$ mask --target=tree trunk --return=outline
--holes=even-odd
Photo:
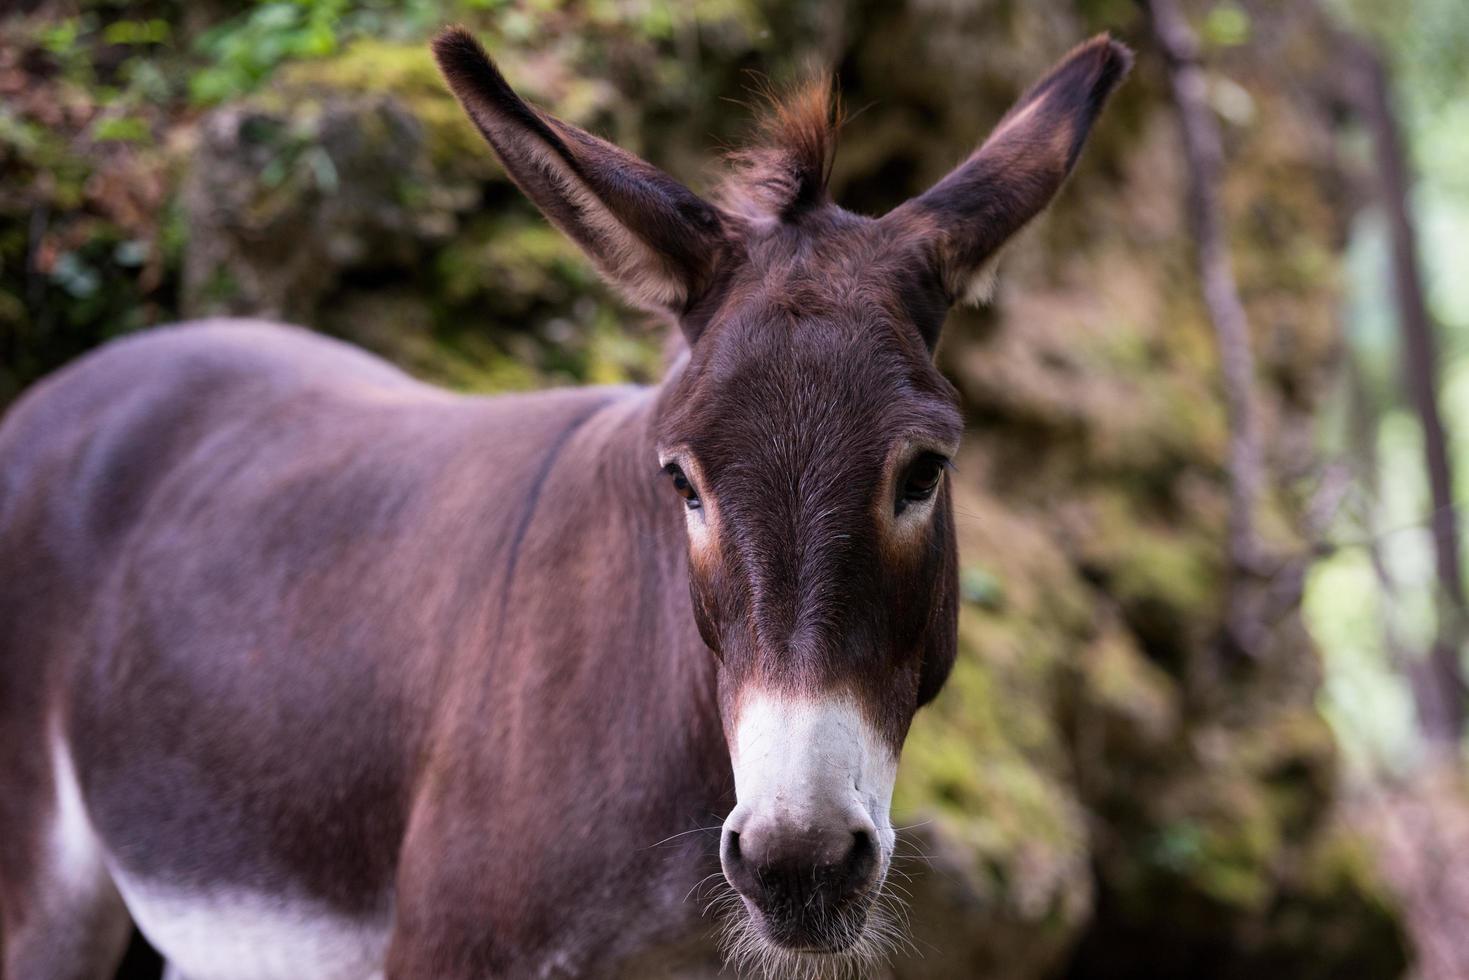
[[[1409,204],[1409,174],[1382,58],[1365,43],[1351,45],[1357,69],[1359,105],[1373,139],[1379,199],[1388,223],[1395,296],[1403,348],[1402,367],[1406,394],[1420,422],[1432,510],[1430,517],[1438,585],[1436,597],[1437,631],[1427,666],[1428,683],[1414,684],[1420,722],[1427,738],[1440,744],[1458,745],[1465,725],[1464,683],[1460,652],[1468,619],[1466,612],[1464,582],[1459,550],[1459,524],[1454,502],[1452,463],[1437,399],[1439,370],[1436,338],[1424,295]]]

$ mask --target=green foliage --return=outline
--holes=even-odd
[[[197,104],[211,105],[255,91],[283,65],[332,56],[355,38],[375,38],[386,41],[421,40],[439,26],[470,16],[482,16],[493,13],[502,18],[505,32],[510,37],[516,23],[534,24],[534,3],[529,10],[512,9],[511,0],[310,0],[254,0],[249,9],[210,28],[195,41],[194,51],[206,63],[190,77],[189,94]]]
[[[102,39],[106,44],[125,45],[163,45],[171,42],[173,36],[172,25],[161,19],[156,18],[148,20],[121,20],[110,23],[103,30]]]
[[[92,128],[92,138],[99,142],[114,142],[143,143],[151,140],[151,131],[147,121],[135,117],[123,116],[101,117]]]
[[[339,44],[338,23],[346,6],[345,0],[312,0],[308,2],[268,2],[259,4],[252,10],[207,32],[199,38],[195,48],[211,63],[191,77],[189,88],[193,101],[205,104],[215,103],[250,92],[286,60],[322,57],[334,52]]]
[[[1228,0],[1224,0],[1211,7],[1204,21],[1201,32],[1202,37],[1207,43],[1219,46],[1237,46],[1248,42],[1250,35],[1250,18],[1248,12],[1238,3]]]
[[[41,31],[38,36],[43,48],[54,55],[67,56],[78,50],[78,40],[81,28],[79,19],[75,17],[68,17]]]
[[[402,103],[425,129],[430,159],[438,173],[485,177],[499,170],[482,139],[444,84],[427,46],[422,43],[389,42],[365,36],[345,45],[335,57],[283,65],[270,91],[262,95],[270,104],[346,94],[390,97]]]

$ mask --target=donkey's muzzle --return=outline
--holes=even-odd
[[[860,936],[880,869],[881,861],[875,830],[869,826],[804,827],[751,821],[736,829],[726,826],[721,847],[721,862],[727,879],[745,900],[759,912],[766,935],[773,943],[788,948],[819,952],[838,952],[852,946]]]

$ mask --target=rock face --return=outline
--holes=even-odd
[[[1229,662],[1217,644],[1223,606],[1226,432],[1212,336],[1196,293],[1176,132],[1156,56],[1143,48],[1137,70],[1103,118],[1069,188],[1005,256],[997,300],[987,311],[952,315],[939,358],[965,397],[971,425],[958,475],[964,594],[961,659],[943,696],[918,718],[906,750],[893,819],[904,830],[897,882],[912,894],[915,957],[894,960],[892,974],[905,978],[1395,978],[1406,968],[1403,938],[1359,844],[1336,819],[1336,746],[1314,706],[1320,663],[1294,609],[1283,612],[1258,663]],[[280,71],[260,94],[214,110],[186,134],[181,311],[280,315],[359,341],[445,384],[487,390],[566,381],[648,380],[657,374],[659,334],[619,308],[594,281],[588,264],[518,198],[438,80],[424,46],[359,41],[338,55]],[[852,114],[833,181],[837,199],[857,211],[880,212],[927,186],[970,149],[1023,89],[1071,43],[1107,27],[1131,41],[1144,37],[1133,5],[1109,0],[850,0],[818,5],[728,0],[687,13],[550,10],[532,33],[517,13],[476,23],[512,80],[535,100],[642,153],[695,185],[714,141],[738,138],[742,68],[780,72],[796,53],[815,51],[835,66]],[[1300,551],[1304,505],[1313,485],[1311,416],[1333,375],[1333,311],[1345,213],[1329,115],[1310,87],[1324,35],[1310,15],[1263,2],[1239,5],[1205,50],[1229,151],[1226,205],[1257,356],[1270,477],[1260,534],[1281,555]]]

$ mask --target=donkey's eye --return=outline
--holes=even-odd
[[[933,496],[941,479],[949,460],[937,454],[925,453],[917,458],[910,466],[904,480],[901,496],[898,502],[899,513],[909,504],[925,501]]]
[[[674,463],[670,463],[664,467],[664,471],[670,478],[677,493],[685,500],[686,506],[690,509],[698,509],[701,504],[696,490],[678,465]]]

